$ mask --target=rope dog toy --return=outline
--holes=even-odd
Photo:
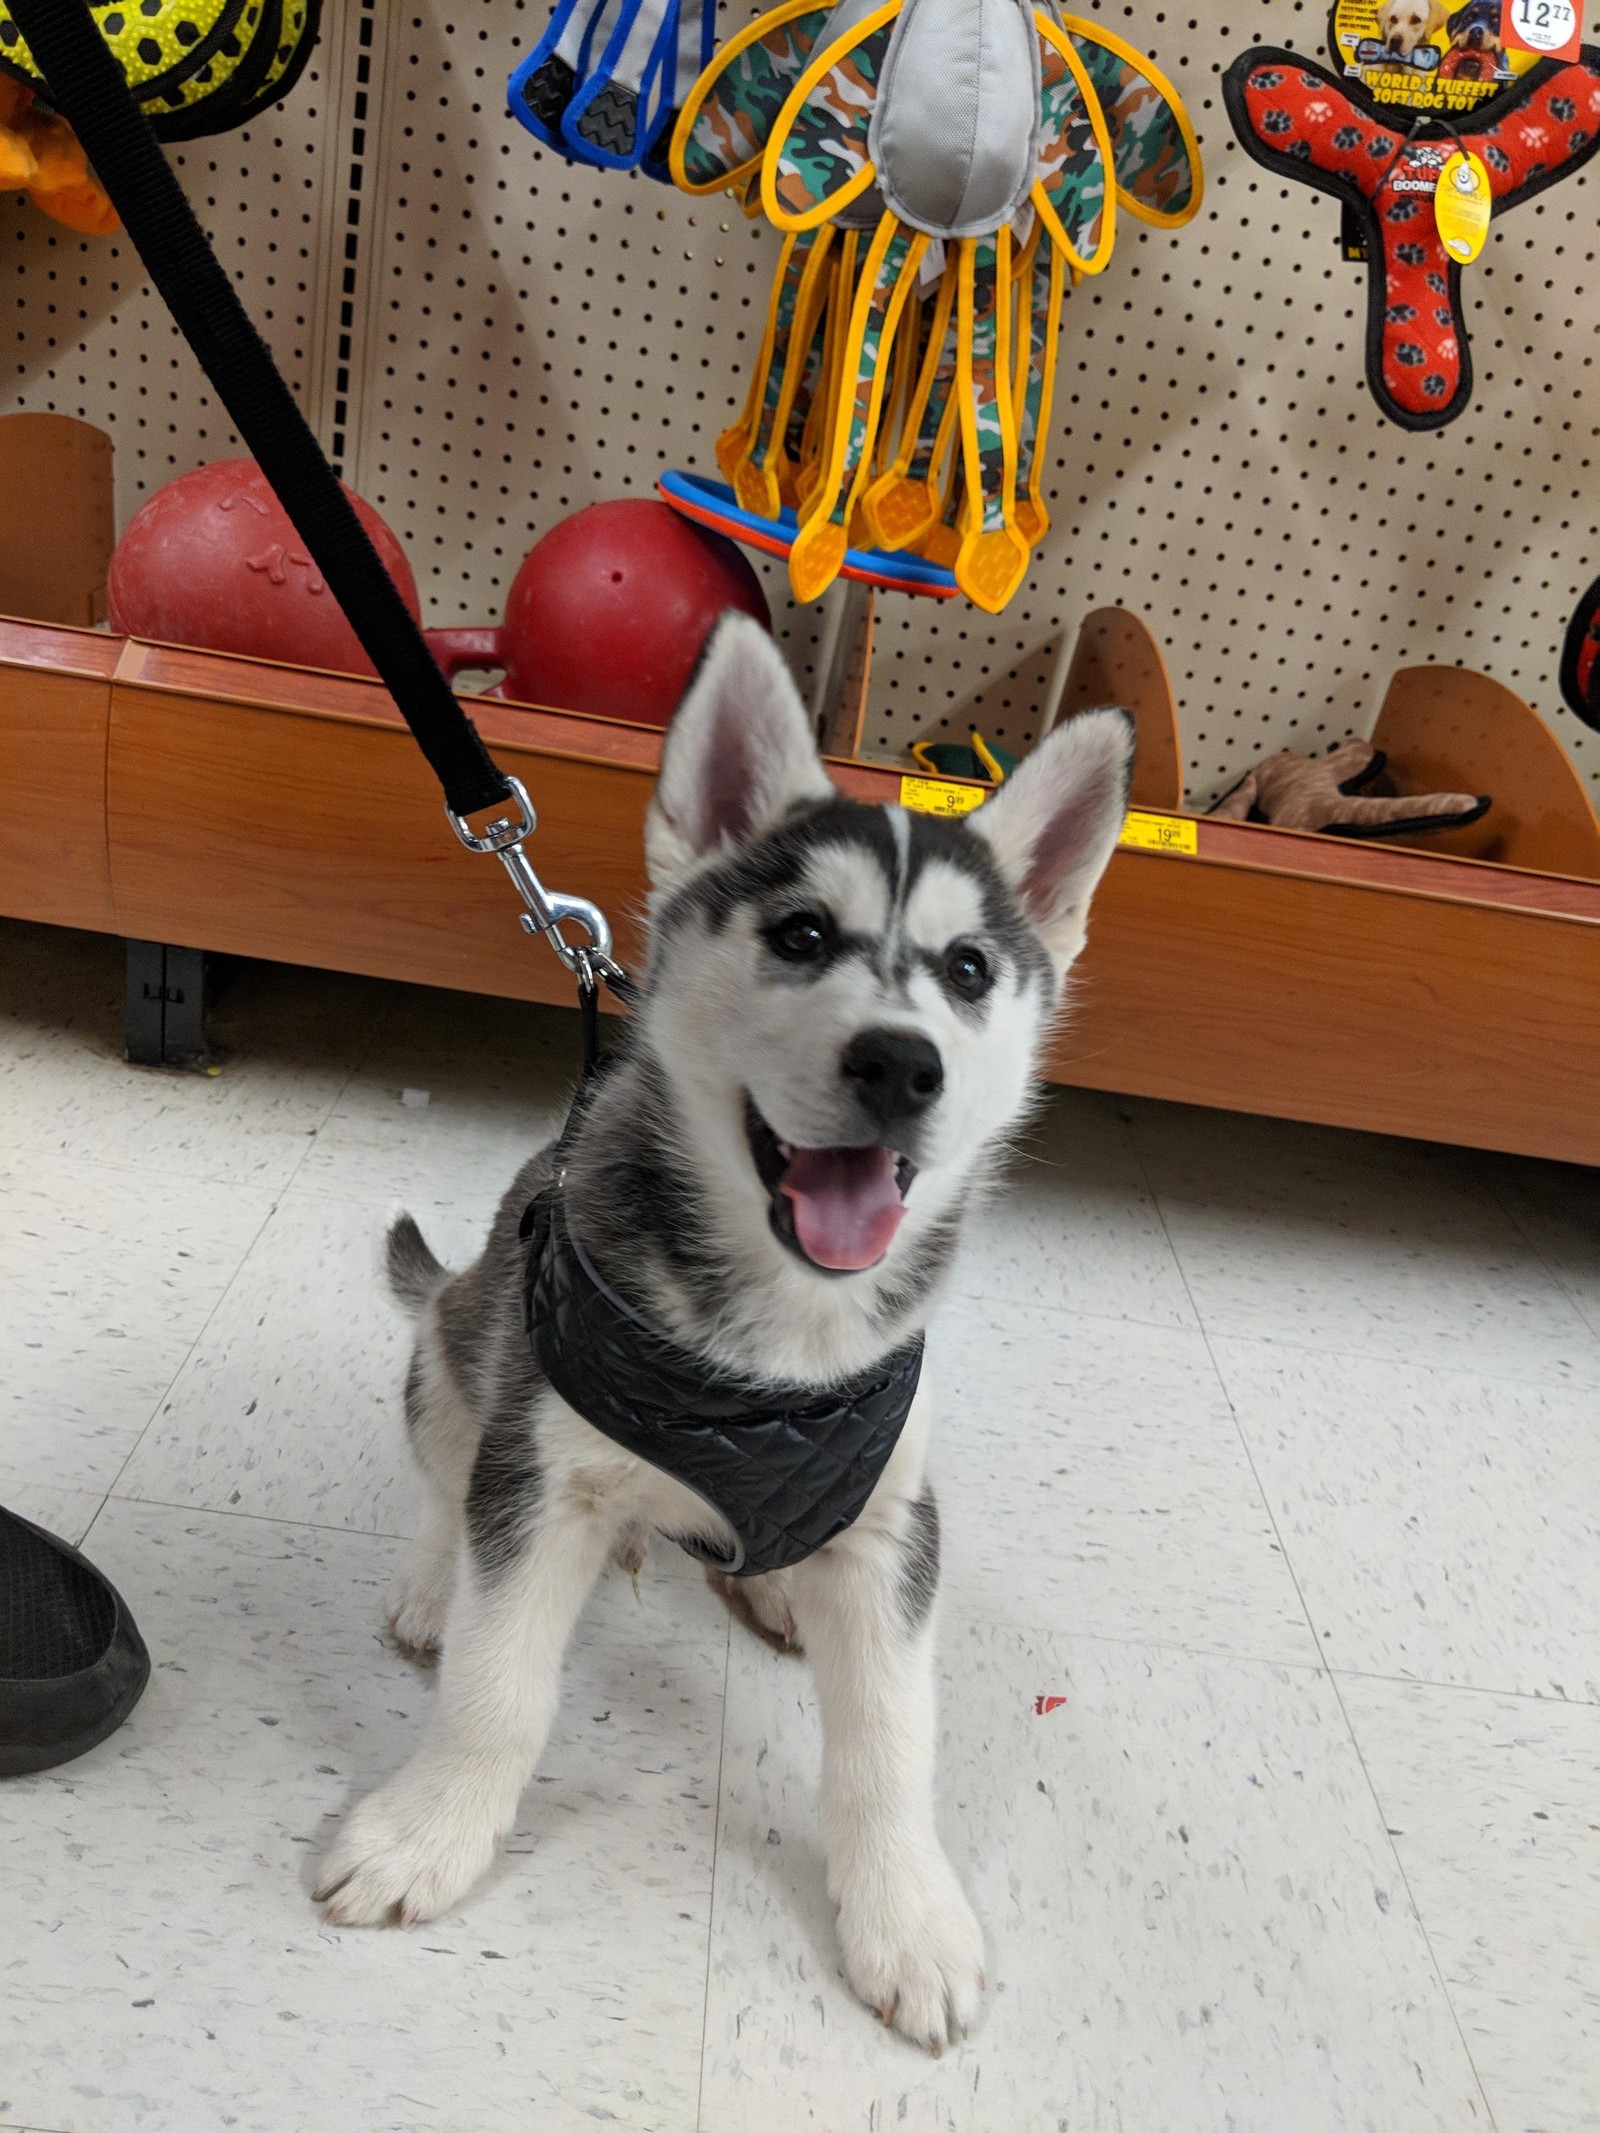
[[[977,11],[965,0],[785,0],[734,37],[694,85],[678,118],[668,158],[673,179],[691,194],[736,190],[785,236],[744,412],[717,441],[716,460],[743,511],[770,522],[787,509],[799,515],[788,566],[797,598],[818,598],[853,549],[908,550],[952,569],[963,592],[993,613],[1015,593],[1048,520],[1040,483],[1047,450],[1059,316],[1067,283],[1109,263],[1119,211],[1174,229],[1197,213],[1203,191],[1198,148],[1176,92],[1152,63],[1102,26],[1012,0]]]
[[[1472,372],[1460,291],[1462,261],[1477,253],[1441,233],[1439,199],[1460,164],[1482,172],[1490,216],[1528,199],[1581,168],[1600,148],[1600,49],[1585,46],[1574,63],[1540,59],[1522,78],[1481,106],[1461,128],[1437,116],[1389,117],[1363,88],[1347,85],[1300,54],[1263,48],[1242,54],[1223,77],[1228,114],[1245,152],[1274,175],[1313,185],[1340,200],[1364,232],[1370,279],[1365,368],[1370,389],[1384,415],[1409,430],[1435,430],[1456,418],[1471,400]]]

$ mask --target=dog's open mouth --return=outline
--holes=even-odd
[[[832,1272],[855,1272],[876,1264],[889,1249],[905,1213],[905,1197],[916,1174],[916,1165],[886,1146],[800,1147],[781,1140],[747,1097],[746,1128],[755,1167],[770,1199],[769,1223],[779,1240],[814,1266]]]

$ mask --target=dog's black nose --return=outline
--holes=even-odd
[[[944,1078],[942,1060],[936,1047],[927,1039],[913,1033],[883,1028],[861,1031],[844,1050],[841,1068],[868,1113],[885,1129],[919,1118],[940,1095]]]

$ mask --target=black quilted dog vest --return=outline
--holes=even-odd
[[[567,1227],[558,1180],[537,1197],[524,1215],[524,1325],[540,1366],[557,1394],[604,1436],[692,1490],[725,1519],[735,1535],[731,1555],[699,1539],[673,1536],[686,1551],[723,1572],[750,1577],[799,1563],[853,1523],[864,1507],[900,1437],[918,1382],[923,1350],[921,1336],[862,1374],[825,1389],[734,1377],[721,1373],[650,1327],[607,1287]]]

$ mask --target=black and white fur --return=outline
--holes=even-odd
[[[862,1369],[926,1324],[967,1208],[1026,1110],[1034,1068],[1124,813],[1132,740],[1125,713],[1083,713],[1049,736],[975,818],[951,821],[843,800],[828,779],[783,660],[758,626],[730,616],[719,627],[670,731],[646,838],[652,890],[649,979],[620,1061],[606,1077],[570,1153],[570,1224],[607,1280],[682,1344],[743,1373],[818,1384]],[[481,1259],[456,1277],[439,1265],[407,1216],[388,1238],[391,1286],[420,1323],[405,1394],[410,1438],[427,1483],[423,1528],[393,1600],[393,1633],[408,1648],[443,1648],[437,1705],[426,1737],[406,1766],[351,1814],[327,1859],[316,1894],[337,1924],[422,1921],[457,1904],[487,1867],[538,1761],[555,1711],[563,1649],[591,1585],[611,1556],[637,1568],[651,1533],[715,1535],[719,1522],[695,1496],[597,1434],[544,1385],[521,1326],[519,1219],[547,1173],[541,1154],[510,1185]],[[940,1546],[922,1410],[917,1406],[859,1522],[795,1569],[729,1584],[745,1619],[779,1644],[805,1646],[818,1682],[825,1741],[823,1804],[828,1871],[847,1977],[860,1997],[918,2044],[938,2051],[978,2014],[984,1981],[981,1931],[935,1830],[932,1612]],[[893,1147],[911,1178],[898,1231],[880,1262],[858,1273],[822,1271],[786,1236],[756,1162],[755,1117],[780,1148]],[[935,1049],[938,1072],[900,1105],[841,1064],[858,1037],[886,1031]],[[796,962],[772,946],[799,913],[820,920],[825,952]],[[974,956],[988,981],[974,998]]]

